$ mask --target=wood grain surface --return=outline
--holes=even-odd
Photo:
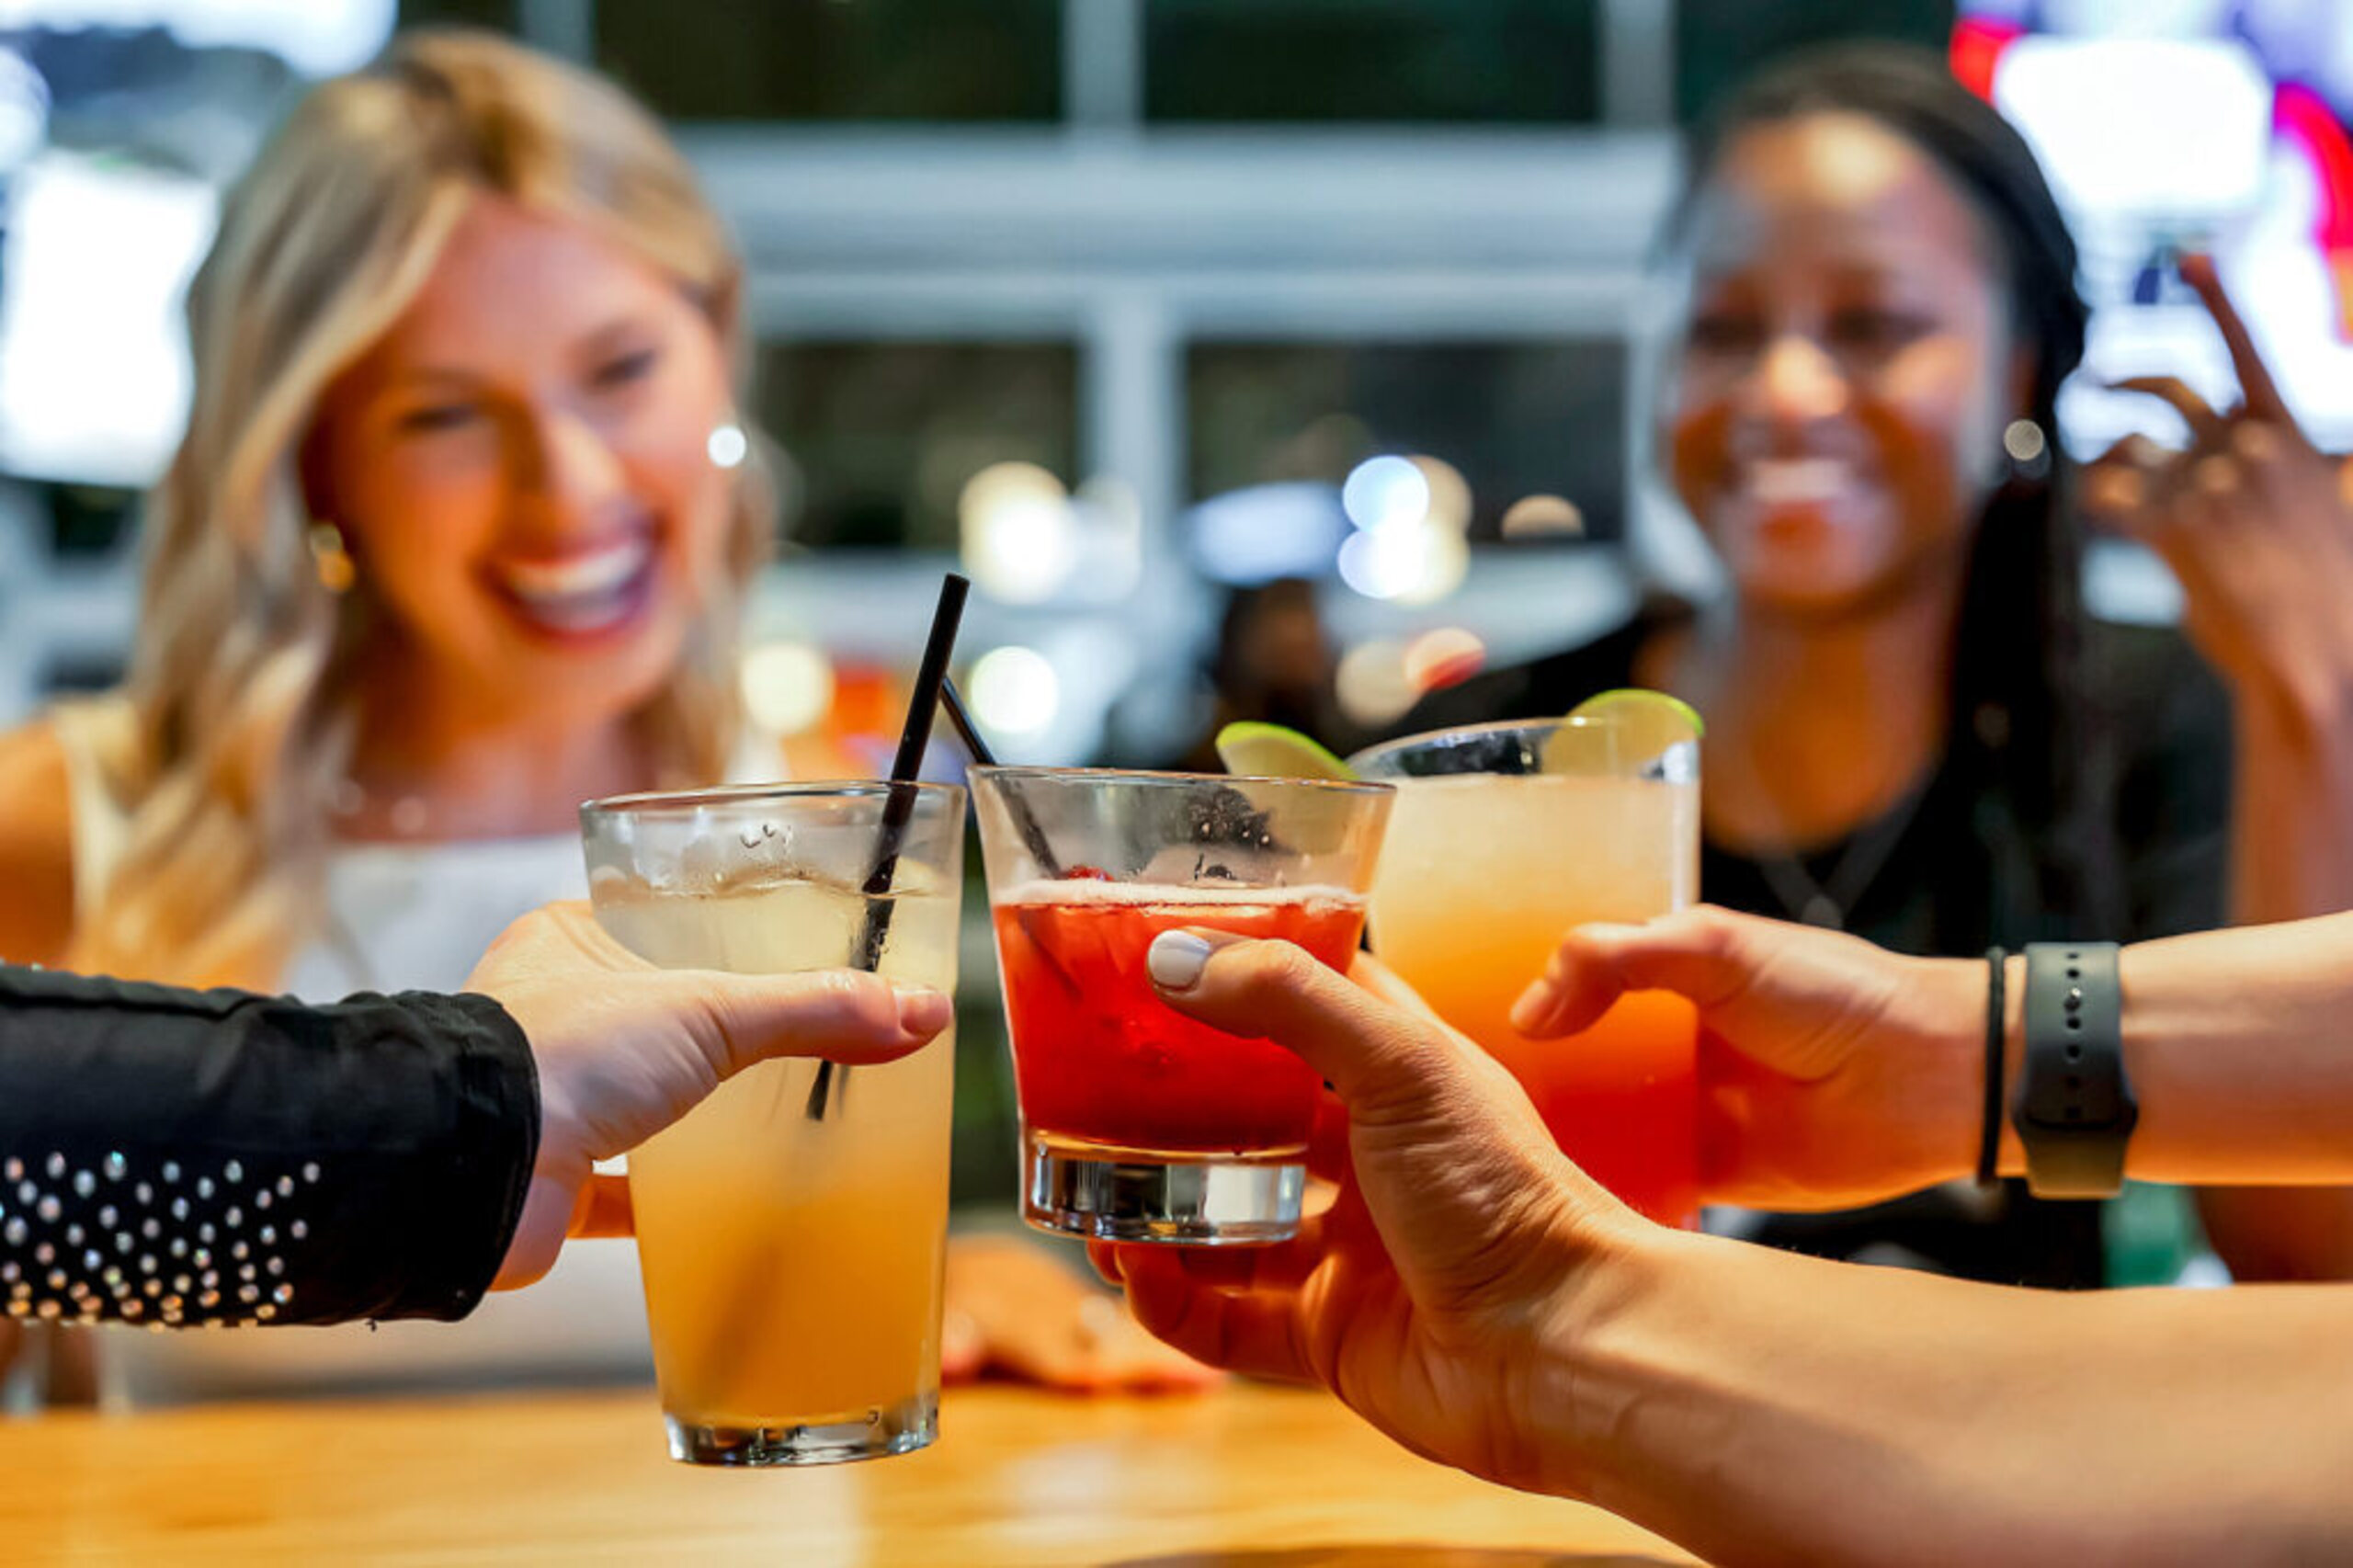
[[[760,1561],[812,1568],[1489,1568],[1688,1562],[1687,1556],[1597,1509],[1511,1493],[1409,1457],[1319,1392],[1236,1386],[1202,1397],[1084,1400],[995,1386],[949,1392],[939,1444],[916,1456],[807,1471],[703,1471],[667,1460],[651,1390],[434,1400],[224,1404],[124,1415],[59,1414],[0,1424],[0,1556],[9,1561],[513,1562]]]

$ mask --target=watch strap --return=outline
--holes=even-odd
[[[2139,1113],[2122,1057],[2120,949],[2114,943],[2030,944],[2025,949],[2024,1053],[2011,1116],[2025,1150],[2029,1190],[2040,1198],[2090,1199],[2112,1196],[2121,1188],[2127,1145]]]

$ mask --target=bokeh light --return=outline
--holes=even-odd
[[[1347,517],[1358,528],[1371,531],[1416,524],[1428,515],[1432,493],[1427,476],[1411,459],[1385,454],[1367,460],[1349,472],[1342,486],[1342,505]]]
[[[992,650],[976,661],[970,675],[970,698],[979,722],[989,729],[1006,735],[1028,735],[1046,731],[1059,715],[1062,703],[1061,681],[1051,662],[1033,648],[1007,644]]]
[[[1336,699],[1344,713],[1354,722],[1370,727],[1383,726],[1404,716],[1422,694],[1406,676],[1404,642],[1378,638],[1351,648],[1339,661],[1335,678]]]
[[[1461,585],[1468,572],[1469,548],[1463,533],[1426,517],[1410,525],[1385,527],[1374,532],[1352,534],[1338,551],[1338,570],[1345,584],[1368,597],[1406,604],[1427,604],[1444,598]]]
[[[1211,497],[1192,508],[1188,519],[1195,557],[1212,578],[1229,584],[1256,584],[1288,575],[1313,576],[1327,569],[1337,547],[1353,535],[1342,512],[1337,494],[1327,483],[1294,482],[1256,485]]]
[[[1417,455],[1408,460],[1424,478],[1427,498],[1423,510],[1424,517],[1430,523],[1461,531],[1468,529],[1472,511],[1472,496],[1469,484],[1457,468],[1441,459],[1426,455]]]
[[[1080,543],[1077,515],[1064,484],[1050,472],[1033,463],[1010,461],[988,465],[967,480],[959,499],[961,553],[966,571],[982,592],[1008,603],[1037,603],[1052,597],[1066,583],[1078,559]]]
[[[748,454],[748,439],[745,431],[737,425],[727,423],[714,428],[708,438],[707,450],[710,462],[721,469],[733,469],[740,465]]]
[[[1345,584],[1364,597],[1406,604],[1430,604],[1453,593],[1466,577],[1470,560],[1466,531],[1472,509],[1472,492],[1457,469],[1441,460],[1418,454],[1412,457],[1382,456],[1365,460],[1349,474],[1342,489],[1343,508],[1356,529],[1339,546],[1336,563]]]
[[[1585,532],[1585,519],[1581,509],[1564,496],[1550,494],[1535,494],[1522,497],[1506,509],[1500,522],[1500,533],[1507,540],[1550,537],[1577,537]]]
[[[1477,673],[1485,662],[1486,645],[1475,633],[1461,626],[1433,629],[1413,639],[1403,651],[1402,665],[1405,679],[1418,694],[1459,684]]]
[[[835,684],[833,664],[820,649],[801,642],[778,642],[753,648],[742,661],[740,681],[746,714],[756,727],[780,738],[800,734],[823,720],[833,704]]]

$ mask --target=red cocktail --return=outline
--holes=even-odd
[[[1305,1146],[1321,1084],[1292,1052],[1262,1039],[1246,1039],[1188,1019],[1159,1001],[1145,971],[1147,949],[1159,933],[1192,926],[1296,943],[1333,968],[1345,969],[1360,938],[1363,901],[1341,889],[1233,892],[1073,879],[1034,883],[1011,892],[994,911],[1020,1103],[1032,1131],[1108,1150],[1297,1155]]]
[[[1209,1244],[1279,1241],[1296,1233],[1305,1182],[1305,1153],[1321,1087],[1317,1075],[1282,1046],[1196,1023],[1164,1003],[1148,978],[1148,951],[1162,933],[1192,926],[1296,943],[1327,966],[1345,970],[1359,940],[1370,873],[1393,793],[1386,785],[1070,769],[978,768],[972,775],[1022,1116],[1024,1217],[1041,1229],[1108,1239]]]

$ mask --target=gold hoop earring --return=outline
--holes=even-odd
[[[338,528],[330,521],[316,521],[308,528],[307,540],[319,582],[331,594],[339,596],[349,591],[356,579],[356,565]]]

